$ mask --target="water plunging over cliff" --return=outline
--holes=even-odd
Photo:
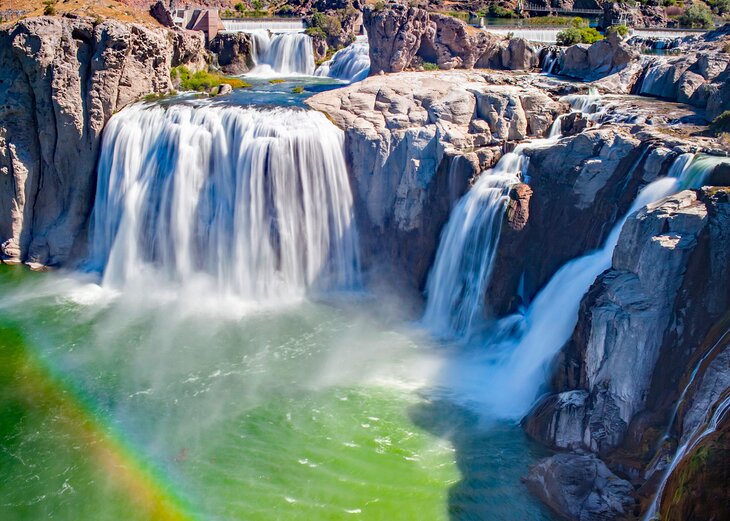
[[[260,110],[229,107],[153,106],[135,105],[114,116],[105,131],[98,171],[98,186],[93,216],[92,259],[96,269],[104,269],[103,284],[117,288],[135,281],[145,270],[152,269],[162,278],[185,283],[202,277],[220,292],[248,299],[263,300],[300,296],[310,290],[347,289],[356,286],[358,274],[357,238],[352,215],[352,201],[343,154],[343,134],[320,113],[289,109]]]
[[[494,168],[482,174],[474,186],[460,201],[454,209],[442,234],[435,262],[428,279],[426,292],[428,297],[423,322],[429,329],[443,336],[460,336],[468,332],[475,320],[479,319],[483,312],[483,300],[499,238],[510,187],[519,181],[527,163],[527,158],[524,154],[525,145],[520,145],[512,152],[502,157]]]
[[[526,413],[546,381],[548,365],[571,335],[576,323],[580,301],[598,275],[608,268],[623,225],[630,215],[644,206],[683,189],[701,186],[705,175],[713,169],[719,160],[712,157],[683,154],[675,160],[668,177],[657,180],[642,189],[627,214],[616,223],[601,249],[566,263],[537,295],[516,326],[514,317],[505,317],[495,330],[500,332],[513,331],[507,338],[495,336],[485,341],[492,346],[469,354],[445,376],[452,382],[457,379],[456,392],[468,401],[478,403],[487,408],[490,414],[506,418],[519,418]],[[478,299],[486,298],[482,292]]]
[[[351,82],[361,81],[367,77],[370,69],[369,46],[367,36],[358,36],[354,42],[348,46],[336,52],[331,59],[322,64],[315,72],[315,76],[326,76]]]
[[[262,76],[277,76],[310,75],[314,73],[315,67],[311,37],[302,33],[290,33],[272,34],[265,30],[254,30],[249,32],[253,42],[253,51],[252,55],[255,65],[250,74]]]
[[[717,402],[714,408],[714,412],[710,415],[708,410],[708,419],[704,422],[700,423],[687,441],[678,448],[672,461],[667,469],[657,492],[644,518],[644,521],[655,521],[659,513],[658,511],[661,501],[663,492],[668,480],[672,473],[686,455],[696,448],[699,443],[717,430],[718,426],[722,423],[730,412],[730,394],[727,394]]]

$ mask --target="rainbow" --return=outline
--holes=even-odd
[[[83,398],[42,360],[25,347],[25,338],[17,329],[2,325],[0,329],[0,391],[0,396],[21,402],[26,409],[54,416],[59,426],[86,450],[86,455],[101,472],[114,478],[111,485],[122,497],[127,498],[130,518],[148,519],[158,521],[191,521],[195,519],[181,500],[151,466],[142,461],[114,430],[96,415]]]

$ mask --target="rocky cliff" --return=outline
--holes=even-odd
[[[365,6],[363,13],[363,23],[368,35],[370,47],[371,75],[383,72],[398,72],[411,68],[417,68],[425,62],[437,65],[441,69],[468,68],[483,68],[521,70],[536,68],[539,64],[539,48],[520,38],[508,40],[468,25],[462,21],[452,17],[430,12],[424,9],[397,4],[390,4],[382,9]]]
[[[471,179],[498,161],[505,143],[545,136],[557,116],[568,110],[567,104],[561,103],[531,83],[542,79],[495,73],[454,72],[404,73],[392,76],[374,77],[342,89],[319,94],[307,100],[310,106],[327,113],[332,120],[346,132],[346,152],[356,200],[356,210],[362,238],[364,262],[369,266],[387,266],[407,278],[413,287],[421,288],[433,259],[441,229],[453,205],[468,188]]]
[[[171,90],[170,67],[183,63],[194,69],[206,66],[202,34],[149,28],[141,25],[73,17],[40,17],[23,20],[13,27],[0,31],[0,68],[4,72],[0,84],[0,258],[6,262],[28,262],[34,265],[61,265],[74,256],[84,239],[83,235],[95,192],[95,169],[102,130],[113,113],[144,95],[152,93],[165,93]]]
[[[552,448],[587,451],[600,455],[616,473],[620,473],[637,486],[644,485],[643,494],[651,494],[662,474],[670,447],[663,443],[675,435],[681,444],[693,435],[707,413],[730,386],[725,353],[730,340],[723,337],[712,343],[706,340],[730,306],[730,275],[726,268],[730,260],[728,244],[730,205],[727,189],[708,188],[681,192],[641,209],[624,224],[613,258],[612,268],[600,275],[582,301],[576,329],[555,365],[554,393],[543,398],[523,422],[529,434]],[[544,465],[533,468],[532,482],[545,473]],[[610,519],[629,513],[617,510]],[[679,400],[679,417],[672,414]]]

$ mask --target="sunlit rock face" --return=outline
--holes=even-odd
[[[4,80],[0,87],[0,163],[5,174],[0,194],[0,241],[2,259],[11,262],[28,262],[44,265],[59,265],[78,255],[92,201],[95,169],[102,130],[113,113],[147,93],[162,93],[171,90],[170,67],[185,63],[195,70],[206,63],[202,34],[179,31],[157,30],[110,20],[99,23],[86,18],[54,18],[44,17],[24,20],[0,33],[0,64]]]
[[[412,287],[422,287],[435,253],[439,234],[453,206],[469,187],[469,180],[496,163],[504,143],[534,137],[545,137],[556,117],[569,109],[567,105],[559,102],[527,81],[514,85],[501,85],[503,78],[498,74],[453,71],[428,73],[403,73],[396,76],[371,77],[364,81],[346,88],[319,94],[307,100],[309,105],[326,113],[346,134],[346,151],[363,247],[364,265],[387,265],[389,270],[401,273]]]

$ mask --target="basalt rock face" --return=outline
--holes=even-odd
[[[246,33],[220,33],[213,38],[209,44],[209,49],[215,56],[218,65],[222,71],[228,74],[242,74],[249,71],[254,65],[252,56],[253,48],[253,43],[250,35]]]
[[[471,27],[459,19],[436,13],[430,13],[424,9],[396,4],[391,4],[386,8],[378,10],[366,6],[364,10],[364,25],[367,30],[370,48],[371,76],[383,72],[397,72],[416,67],[425,62],[436,64],[441,69],[447,70],[452,69],[489,68],[515,70],[528,70],[539,66],[539,48],[520,38],[507,40],[477,28]]]
[[[334,122],[346,131],[346,151],[356,203],[357,220],[363,247],[363,263],[369,268],[386,266],[397,271],[414,289],[422,287],[436,251],[439,235],[453,205],[468,188],[471,179],[496,162],[505,142],[545,136],[557,115],[568,110],[567,106],[554,100],[545,93],[529,85],[504,85],[512,80],[492,73],[454,72],[408,73],[372,78],[345,88],[316,95],[307,102],[314,108],[326,112]],[[511,212],[514,228],[521,228],[528,219],[529,187],[515,188]]]
[[[198,35],[165,30],[152,30],[140,25],[108,21],[97,23],[90,19],[41,17],[23,20],[13,27],[0,32],[0,69],[4,72],[0,88],[0,257],[5,262],[26,262],[44,265],[62,265],[70,259],[81,245],[95,190],[95,168],[102,129],[114,112],[146,94],[167,92],[172,89],[169,72],[172,65],[204,62],[202,38]]]
[[[626,45],[615,32],[611,32],[607,39],[599,41],[589,46],[582,44],[571,46],[560,56],[559,69],[561,74],[567,76],[589,81],[601,78],[621,72],[633,61],[639,60],[639,53]]]
[[[730,274],[727,269],[730,258],[730,200],[727,189],[709,188],[701,190],[686,190],[647,206],[630,217],[622,229],[610,269],[600,275],[582,301],[576,329],[555,363],[554,394],[544,397],[522,422],[529,435],[552,448],[593,452],[599,455],[612,469],[630,478],[637,485],[644,485],[641,495],[652,495],[665,468],[668,448],[659,437],[665,431],[681,445],[690,441],[706,428],[708,412],[729,392],[730,330]],[[718,463],[727,449],[724,445],[709,447],[703,457],[693,450],[674,471],[662,496],[662,519],[703,519],[692,498],[726,497],[708,481],[719,472]],[[606,519],[622,518],[617,514]]]
[[[525,299],[532,299],[565,262],[600,247],[616,221],[627,212],[640,188],[657,177],[666,174],[674,157],[684,149],[678,142],[667,147],[660,136],[645,136],[640,139],[623,126],[605,126],[562,139],[551,147],[528,150],[529,162],[527,175],[532,192],[527,223],[518,230],[511,227],[503,228],[487,291],[486,311],[489,315],[500,316],[516,311],[522,302],[515,296],[521,293]]]

